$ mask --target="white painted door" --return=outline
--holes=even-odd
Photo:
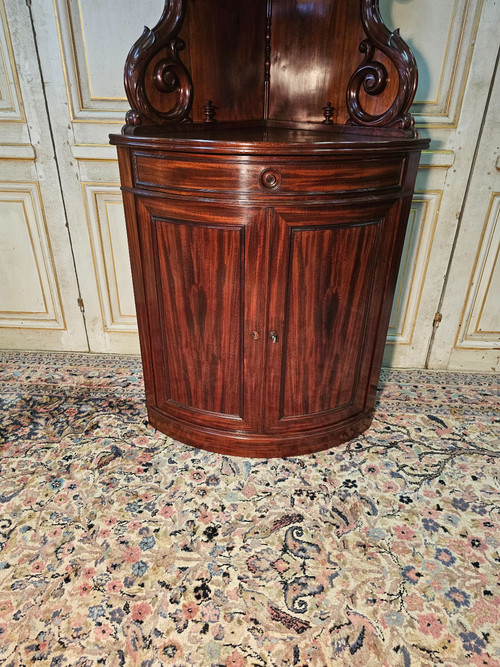
[[[0,291],[0,347],[14,349],[71,350],[88,350],[83,316],[78,304],[79,294],[56,164],[29,14],[27,5],[19,0],[7,2],[0,1]]]
[[[436,368],[498,370],[500,358],[500,107],[500,72],[498,67],[486,110],[480,140],[473,162],[470,181],[467,187],[465,203],[459,222],[459,229],[440,309],[442,320],[436,331],[430,355],[430,365]]]
[[[400,367],[422,367],[426,365],[435,328],[433,324],[440,302],[477,145],[496,61],[500,20],[498,0],[413,0],[381,0],[381,9],[388,25],[394,28],[399,27],[415,53],[419,67],[419,85],[412,109],[420,136],[431,137],[431,148],[423,153],[417,181],[384,360],[384,365]],[[468,222],[473,234],[479,235],[483,222],[480,214],[471,212]],[[482,367],[479,356],[470,355],[468,364],[471,369]],[[460,298],[458,285],[450,284],[448,289]],[[437,357],[430,355],[430,367],[436,366]],[[443,339],[451,351],[453,340]],[[474,188],[480,188],[480,179],[475,179]]]
[[[53,189],[52,199],[63,196],[91,351],[137,352],[139,348],[115,149],[108,145],[108,133],[119,132],[128,106],[123,91],[123,64],[128,50],[145,25],[154,26],[161,13],[165,0],[31,0],[31,13],[59,174],[48,149],[46,163],[53,176],[45,181],[44,187]],[[432,365],[447,366],[455,342],[443,333],[451,319],[445,306],[458,318],[452,294],[461,290],[448,280],[441,325],[433,328],[434,315],[438,312],[483,119],[495,63],[495,48],[500,17],[497,0],[381,0],[381,11],[389,27],[399,27],[416,54],[421,78],[413,110],[420,134],[431,137],[431,147],[422,156],[386,350],[385,365],[423,367],[429,357]],[[21,0],[5,0],[11,20],[21,35],[26,29],[27,8]],[[59,273],[71,269],[70,253],[61,240],[52,250],[53,262]],[[46,114],[45,101],[31,90],[27,90],[26,109],[39,121]],[[35,73],[36,51],[26,40],[14,57],[19,69],[29,62]],[[58,282],[62,313],[66,313],[64,304],[76,303],[68,276]],[[467,224],[478,239],[483,227],[483,214],[472,207]],[[483,366],[477,350],[464,361],[471,368]],[[433,334],[442,351],[428,356]],[[33,291],[26,290],[26,308],[33,308]],[[34,91],[41,89],[36,73],[31,74]],[[470,181],[469,193],[482,182],[479,177]],[[28,147],[19,150],[30,150],[31,139],[23,136]],[[33,172],[34,183],[40,181],[37,172]],[[18,173],[8,166],[6,174]],[[489,313],[492,301],[485,301]],[[82,349],[75,341],[73,349]]]

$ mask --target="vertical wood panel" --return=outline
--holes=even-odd
[[[286,311],[289,319],[283,343],[286,353],[280,411],[280,417],[289,417],[322,412],[333,408],[340,409],[353,402],[359,373],[359,363],[362,355],[370,293],[376,264],[374,259],[379,221],[355,226],[338,226],[316,229],[298,228],[291,231]]]
[[[47,314],[47,305],[45,295],[45,291],[47,276],[42,263],[42,273],[40,273],[40,246],[36,228],[32,230],[33,220],[26,209],[23,200],[19,198],[19,193],[12,192],[11,199],[4,199],[4,192],[0,196],[0,318],[18,316],[21,321],[23,315],[29,318],[43,314]]]
[[[186,43],[186,50],[181,53],[181,58],[189,65],[193,82],[193,120],[200,121],[204,119],[202,108],[209,98],[217,108],[217,120],[249,119],[262,118],[264,99],[264,68],[266,0],[252,0],[248,2],[236,2],[232,0],[187,0],[185,27],[181,33]]]
[[[157,218],[153,218],[153,225],[160,298],[160,305],[170,387],[169,399],[179,404],[197,409],[231,415],[242,415],[240,352],[242,329],[242,289],[244,278],[242,274],[242,253],[244,249],[243,229],[239,226],[233,229],[210,226],[198,226]]]
[[[329,4],[315,1],[298,3],[294,0],[281,0],[273,4],[272,43],[280,46],[272,48],[271,73],[270,118],[301,121],[323,121],[323,108],[329,100],[335,109],[334,122],[343,123],[348,119],[345,101],[345,93],[349,79],[362,59],[358,49],[359,44],[365,36],[359,21],[359,4],[350,0],[340,0]],[[342,66],[345,53],[351,53],[353,58]]]

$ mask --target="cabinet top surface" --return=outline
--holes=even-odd
[[[316,124],[312,127],[284,127],[265,125],[253,125],[243,126],[229,123],[211,124],[186,124],[170,127],[137,127],[134,134],[120,135],[110,135],[110,142],[115,145],[162,150],[168,150],[255,154],[304,154],[342,151],[347,152],[363,150],[391,151],[398,150],[420,150],[429,146],[429,140],[410,138],[398,131],[382,130],[345,126]]]

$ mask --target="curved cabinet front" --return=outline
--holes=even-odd
[[[119,148],[119,153],[144,367],[149,419],[154,426],[185,443],[217,452],[248,456],[293,456],[331,447],[361,433],[371,422],[380,365],[416,169],[407,169],[409,151],[384,157],[369,153],[348,159],[338,154],[286,161],[286,156],[202,156]]]

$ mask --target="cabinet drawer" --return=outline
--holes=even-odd
[[[200,158],[190,159],[183,155],[134,152],[133,158],[135,187],[160,189],[170,192],[196,192],[200,193],[237,194],[241,196],[260,195],[281,196],[307,194],[323,194],[358,191],[375,191],[400,188],[404,172],[405,154],[374,159],[328,160],[321,158],[283,162],[272,158],[243,159],[230,156],[221,156],[217,159]]]

